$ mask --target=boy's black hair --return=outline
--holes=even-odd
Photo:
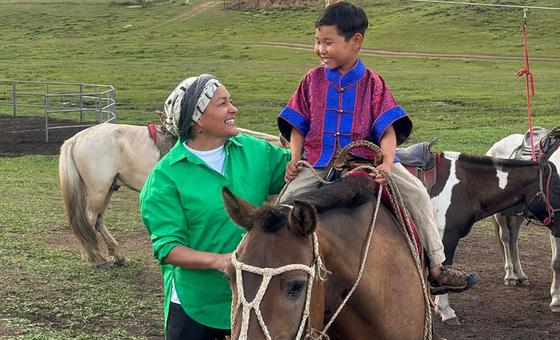
[[[339,34],[344,35],[346,41],[350,40],[356,33],[361,33],[363,36],[368,26],[368,20],[365,11],[360,7],[344,1],[329,6],[323,11],[317,20],[315,26],[317,28],[324,26],[335,26]]]

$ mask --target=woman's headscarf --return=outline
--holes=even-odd
[[[165,125],[168,131],[174,135],[184,139],[190,138],[192,126],[197,122],[208,105],[217,88],[222,85],[214,76],[207,74],[203,74],[197,77],[191,77],[182,81],[169,96],[164,105],[164,110],[166,117]]]

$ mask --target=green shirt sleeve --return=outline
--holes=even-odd
[[[290,150],[278,147],[267,142],[267,151],[268,155],[267,160],[270,168],[269,172],[270,176],[269,194],[278,194],[281,190],[285,183],[284,177],[285,175],[285,169],[287,164],[291,158]]]
[[[168,172],[156,165],[156,166],[149,176],[140,194],[141,215],[152,241],[154,256],[160,264],[164,264],[165,259],[173,248],[178,245],[189,246],[188,237],[188,223],[182,207],[182,203],[174,181],[168,176]]]

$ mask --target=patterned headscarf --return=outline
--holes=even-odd
[[[186,138],[190,138],[190,132],[192,127],[200,118],[218,87],[223,85],[213,76],[208,74],[203,74],[197,77],[191,77],[182,81],[169,96],[164,104],[164,112],[166,116],[165,124],[168,131],[177,137]]]

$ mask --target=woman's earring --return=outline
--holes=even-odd
[[[203,128],[201,126],[198,132],[200,134],[204,133],[203,132]]]

